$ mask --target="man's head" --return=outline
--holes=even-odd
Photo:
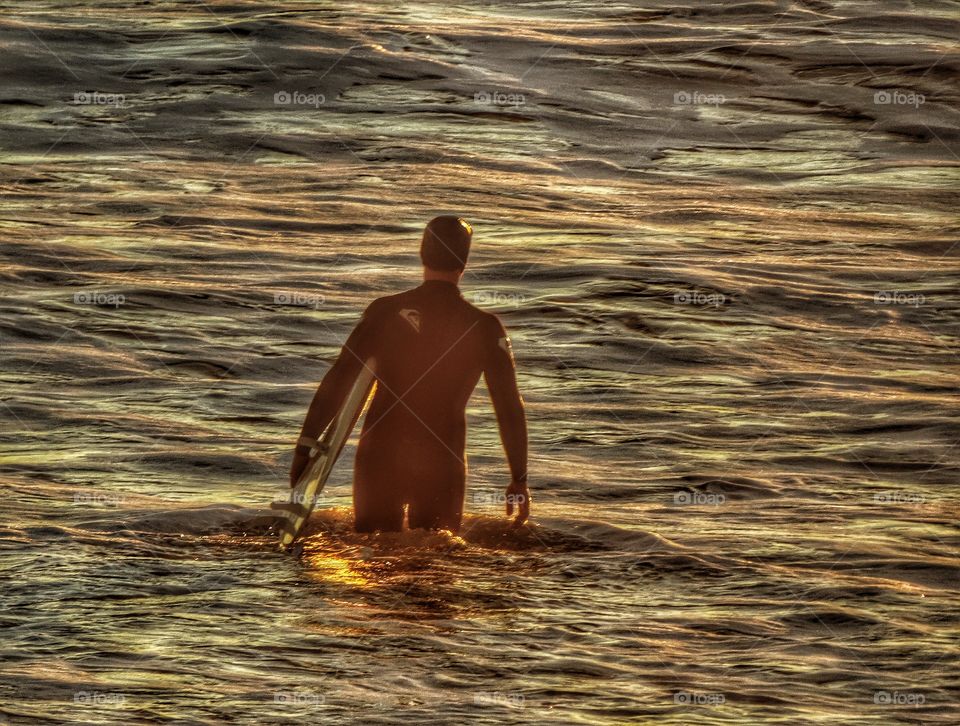
[[[440,272],[462,272],[466,265],[469,254],[472,236],[472,226],[463,219],[452,215],[444,215],[433,218],[427,225],[424,231],[420,251],[421,260],[426,268]]]

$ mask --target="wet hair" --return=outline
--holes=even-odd
[[[469,254],[472,237],[472,227],[466,220],[452,215],[444,215],[433,218],[427,225],[424,231],[420,249],[420,257],[425,266],[434,270],[449,271],[461,270],[465,268]]]

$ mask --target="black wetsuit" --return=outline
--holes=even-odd
[[[410,527],[460,529],[465,489],[465,407],[481,375],[485,376],[514,478],[525,476],[527,439],[523,405],[518,391],[509,339],[498,318],[473,306],[462,297],[456,284],[432,279],[411,290],[373,301],[347,340],[337,360],[320,385],[314,405],[318,408],[311,435],[316,436],[339,408],[362,365],[372,365],[377,379],[377,390],[365,420],[356,457],[353,492],[357,531],[397,531],[402,529],[405,505]]]

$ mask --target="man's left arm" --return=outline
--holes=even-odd
[[[515,366],[509,338],[500,321],[492,316],[490,320],[490,332],[488,336],[488,353],[483,373],[494,408],[503,445],[511,474],[511,481],[507,489],[506,513],[512,516],[514,503],[519,507],[515,523],[518,527],[528,519],[530,507],[530,495],[527,479],[528,451],[528,434],[523,400],[518,389]]]

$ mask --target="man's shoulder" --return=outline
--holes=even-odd
[[[402,292],[380,297],[373,300],[366,308],[365,315],[377,315],[382,313],[399,309],[403,304],[405,299],[409,299],[410,294],[410,290]]]
[[[469,318],[478,327],[485,332],[489,332],[502,329],[502,325],[497,315],[478,306],[463,296],[460,296],[459,301]]]
[[[408,290],[374,299],[367,308],[363,316],[373,319],[382,319],[398,313],[402,315],[404,310],[409,308],[419,311],[419,306],[424,302],[418,295],[418,288],[413,288]],[[490,337],[495,340],[505,335],[504,327],[500,319],[496,314],[478,307],[463,296],[459,296],[453,304],[465,317],[465,322],[475,325],[486,337]]]
[[[484,338],[495,343],[502,337],[506,336],[505,328],[499,316],[492,312],[484,310],[468,302],[469,305],[475,317],[476,323]]]

